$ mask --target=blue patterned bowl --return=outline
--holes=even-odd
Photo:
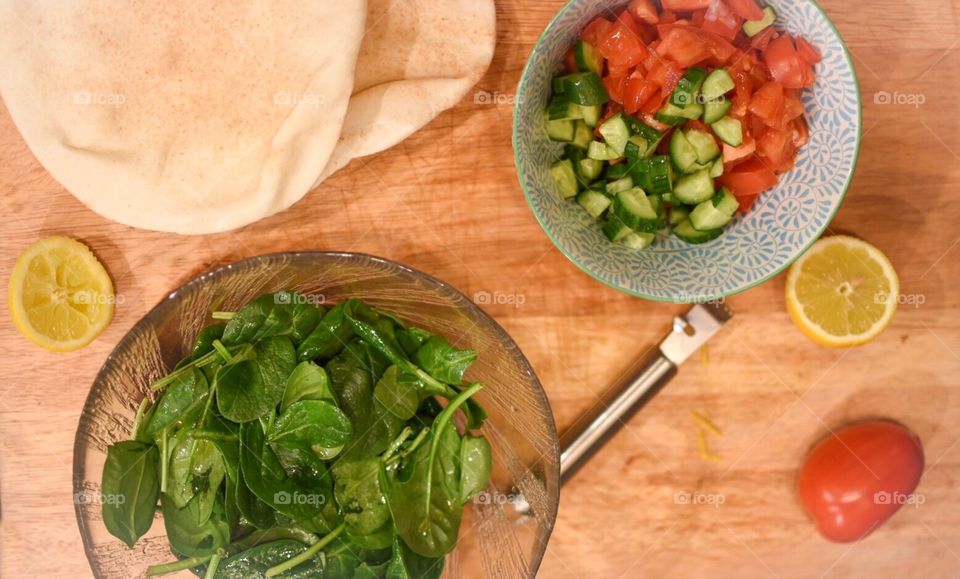
[[[609,242],[585,210],[557,196],[547,169],[561,155],[562,147],[547,138],[542,116],[550,95],[550,79],[562,66],[563,54],[593,18],[624,6],[624,0],[571,0],[556,16],[535,45],[519,85],[514,114],[514,148],[519,178],[529,205],[550,239],[571,261],[594,278],[618,290],[650,300],[678,302],[708,301],[739,293],[768,280],[791,264],[823,233],[840,206],[852,178],[859,150],[862,119],[859,87],[849,54],[838,32],[821,8],[811,0],[767,0],[779,13],[777,26],[809,39],[821,53],[824,60],[816,66],[817,84],[803,95],[811,140],[800,152],[794,170],[782,176],[776,188],[761,195],[751,211],[737,217],[720,238],[703,245],[689,245],[674,236],[660,234],[653,247],[637,251]]]

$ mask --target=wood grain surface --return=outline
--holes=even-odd
[[[540,573],[546,578],[758,576],[892,576],[957,577],[960,573],[960,279],[960,106],[960,4],[952,0],[822,1],[851,48],[864,95],[863,148],[853,185],[830,230],[864,237],[887,253],[900,273],[903,292],[924,303],[901,307],[891,328],[874,343],[838,352],[813,345],[792,326],[783,305],[784,275],[729,300],[736,319],[640,414],[563,490],[559,518]],[[89,243],[110,272],[122,301],[107,332],[83,351],[62,355],[42,351],[19,337],[5,312],[0,315],[0,575],[4,577],[80,578],[90,576],[76,523],[71,493],[72,450],[77,419],[94,375],[114,345],[141,316],[172,289],[212,266],[261,253],[300,249],[360,251],[395,259],[440,277],[470,295],[483,291],[513,297],[512,303],[485,306],[521,345],[546,387],[560,429],[570,425],[629,364],[658,340],[682,307],[644,302],[599,285],[566,260],[541,231],[518,188],[511,147],[511,97],[530,49],[562,0],[498,0],[498,47],[492,67],[476,88],[494,94],[493,104],[478,103],[475,94],[391,151],[355,162],[288,211],[235,232],[202,237],[184,237],[130,229],[97,216],[68,194],[34,159],[4,109],[0,116],[0,277],[7,280],[17,254],[42,235],[65,234]],[[794,499],[794,475],[807,448],[828,429],[868,415],[891,417],[910,425],[924,441],[928,467],[918,490],[924,504],[904,508],[868,539],[852,545],[829,544],[818,536]],[[699,459],[690,409],[707,411],[724,432],[710,441],[721,462]],[[878,91],[923,97],[920,106],[874,103]],[[677,492],[713,496],[720,505],[676,505]]]

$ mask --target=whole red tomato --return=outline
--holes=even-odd
[[[891,421],[871,420],[850,425],[834,432],[818,443],[810,452],[797,478],[800,504],[813,519],[819,532],[828,539],[839,542],[851,542],[866,536],[908,502],[920,479],[924,466],[924,456],[920,438],[904,427]]]

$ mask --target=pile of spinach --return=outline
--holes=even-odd
[[[345,300],[328,311],[292,291],[263,295],[236,313],[216,312],[213,317],[227,322],[210,325],[198,335],[194,349],[172,372],[152,385],[157,400],[140,405],[131,438],[109,447],[102,482],[104,523],[110,532],[131,547],[148,531],[158,508],[177,560],[148,569],[151,576],[188,569],[208,579],[287,577],[431,578],[441,576],[445,555],[454,548],[465,504],[489,483],[492,449],[484,437],[470,432],[481,427],[486,415],[472,397],[483,385],[463,385],[463,375],[476,358],[475,351],[456,349],[445,338],[407,324],[356,299]],[[454,419],[459,411],[465,416],[460,427]]]

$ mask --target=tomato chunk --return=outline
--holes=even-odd
[[[794,45],[792,38],[787,34],[771,41],[769,45],[763,52],[764,60],[768,67],[771,75],[774,79],[783,84],[784,88],[798,89],[804,87],[804,67],[809,67],[809,64],[801,62]]]
[[[596,47],[604,37],[605,38],[613,24],[612,22],[602,17],[598,17],[589,23],[581,35],[581,39]]]
[[[776,185],[778,178],[763,162],[756,158],[752,158],[723,173],[717,180],[726,187],[736,196],[745,196],[756,195]]]
[[[628,11],[633,15],[633,17],[647,24],[657,24],[659,21],[659,16],[656,8],[651,0],[632,0],[628,7]]]
[[[811,66],[821,62],[822,58],[818,50],[804,38],[799,36],[795,38],[798,56]]]
[[[764,16],[763,11],[754,0],[722,0],[732,11],[745,20],[761,20]]]
[[[641,41],[636,31],[632,30],[629,25],[618,19],[610,28],[607,34],[596,47],[603,57],[607,59],[611,68],[626,68],[633,67],[641,63],[647,58],[649,51]]]
[[[710,4],[712,0],[661,0],[661,4],[664,10],[679,12],[688,11],[693,11],[707,8]]]

